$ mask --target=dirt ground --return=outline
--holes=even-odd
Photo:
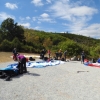
[[[12,52],[0,52],[0,63],[5,62],[12,61],[13,60],[11,56],[13,55]],[[28,53],[19,53],[25,55],[30,55],[30,56],[34,55],[38,55],[40,54]]]

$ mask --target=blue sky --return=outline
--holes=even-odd
[[[19,25],[23,25],[24,27],[33,29],[40,30],[48,32],[69,32],[75,34],[87,36],[100,39],[100,0],[0,0],[0,25],[5,19],[9,18],[7,17],[13,18],[15,23],[17,22]]]

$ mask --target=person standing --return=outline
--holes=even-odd
[[[40,58],[43,59],[44,59],[44,55],[46,54],[46,51],[47,50],[43,49],[40,54]]]
[[[67,51],[67,49],[64,53],[64,59],[66,62]]]
[[[62,55],[62,50],[60,48],[59,52],[59,56],[61,61]]]
[[[17,60],[17,49],[15,47],[12,52],[13,52],[13,59],[16,60]]]
[[[56,58],[55,56],[55,60],[58,60],[59,54],[58,52],[55,52]]]
[[[85,64],[84,63],[85,55],[84,51],[82,51],[81,56],[81,63]]]
[[[24,55],[18,54],[17,55],[18,64],[19,74],[27,73],[25,72],[27,72],[26,63],[26,57]]]
[[[50,60],[50,56],[51,52],[52,51],[48,50],[48,55]]]

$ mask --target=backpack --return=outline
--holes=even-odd
[[[30,62],[31,61],[35,61],[36,60],[32,57],[29,57]]]

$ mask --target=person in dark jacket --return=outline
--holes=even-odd
[[[82,51],[81,56],[81,63],[85,64],[84,63],[85,55],[84,51]]]
[[[64,53],[64,59],[66,62],[67,53],[67,49]]]
[[[17,49],[15,48],[12,50],[13,54],[13,59],[16,60],[17,60]]]
[[[40,54],[40,58],[43,59],[44,59],[44,55],[46,54],[46,51],[47,50],[43,49]]]

